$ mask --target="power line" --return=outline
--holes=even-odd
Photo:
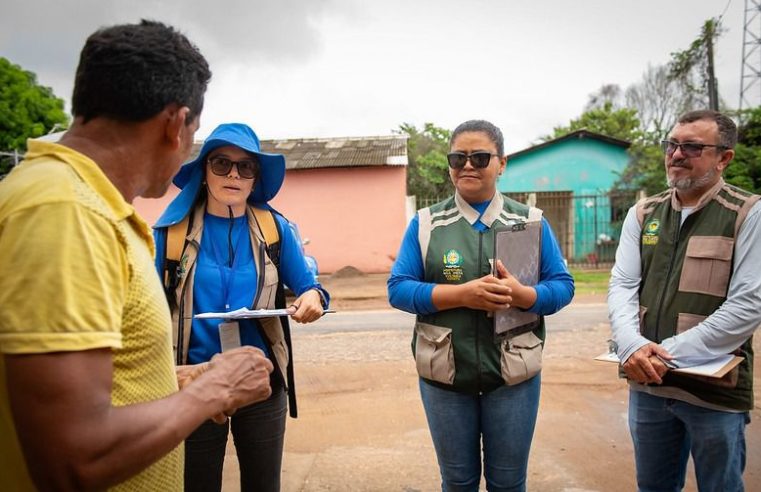
[[[728,9],[732,2],[732,0],[729,0],[722,13],[718,18],[718,21],[722,21],[721,20],[726,13]]]

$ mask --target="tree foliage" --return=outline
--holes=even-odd
[[[52,89],[39,85],[35,74],[25,70],[0,56],[0,151],[9,152],[16,150],[21,152],[25,151],[27,138],[35,138],[46,134],[54,129],[65,129],[68,125],[69,119],[64,110],[64,101],[54,95]],[[7,171],[2,167],[8,167],[10,163],[7,159],[0,164],[0,175]]]
[[[616,182],[616,188],[643,189],[648,194],[656,193],[665,187],[666,179],[662,153],[658,146],[659,141],[664,138],[681,114],[694,109],[706,108],[711,98],[710,91],[714,91],[713,97],[718,101],[718,89],[709,83],[711,77],[709,56],[716,42],[723,31],[718,20],[709,18],[704,24],[699,35],[686,50],[673,52],[668,65],[647,68],[640,82],[629,87],[626,91],[626,106],[635,109],[641,123],[642,140],[634,141],[629,151],[631,158],[629,165]],[[728,181],[748,189],[754,181],[750,174],[753,166],[751,161],[753,154],[745,149],[738,149],[736,163],[730,166],[725,175]],[[757,118],[758,127],[749,127],[747,131],[761,140],[761,118]]]
[[[635,109],[629,108],[615,108],[612,100],[606,100],[601,107],[594,107],[584,112],[577,118],[570,121],[568,125],[555,127],[551,136],[543,138],[547,140],[557,138],[581,129],[632,142],[640,140],[642,136],[641,125]],[[590,100],[595,97],[591,95]]]
[[[723,31],[717,19],[710,19],[703,24],[700,34],[686,50],[673,52],[669,63],[661,66],[648,66],[640,81],[623,91],[615,84],[605,84],[590,95],[583,113],[567,125],[554,128],[552,135],[543,137],[545,141],[584,128],[594,132],[629,141],[633,144],[627,149],[631,160],[614,185],[614,190],[644,190],[649,196],[666,188],[664,158],[659,143],[668,133],[680,115],[690,110],[707,108],[709,100],[709,52]],[[745,110],[738,116],[742,123],[739,128],[739,138],[734,159],[723,173],[727,182],[756,193],[761,193],[761,107]]]
[[[422,129],[418,129],[415,125],[403,123],[396,132],[408,135],[407,194],[422,197],[441,197],[453,193],[453,187],[449,178],[446,155],[449,150],[449,141],[452,131],[436,126],[432,123],[425,123]]]
[[[761,193],[761,106],[743,112],[741,116],[742,123],[738,129],[738,143],[735,148],[735,157],[724,172],[724,178],[729,183],[755,193]]]
[[[708,19],[702,27],[700,35],[691,43],[690,47],[684,50],[671,53],[671,60],[669,64],[669,75],[670,79],[680,85],[686,94],[692,99],[688,101],[688,106],[692,108],[708,107],[709,105],[711,87],[709,81],[711,75],[709,66],[712,47],[718,39],[723,30],[717,19]],[[717,97],[718,89],[713,89],[717,92],[713,95]]]
[[[613,108],[617,109],[621,109],[622,92],[620,86],[616,84],[603,84],[597,91],[589,95],[588,101],[584,109],[585,112],[596,109],[601,109],[609,105]]]
[[[626,107],[636,109],[643,130],[650,138],[656,144],[674,124],[679,115],[695,107],[695,96],[678,81],[671,77],[671,68],[667,65],[651,66],[649,64],[640,81],[628,87],[625,92]]]
[[[661,190],[665,182],[662,153],[657,143],[658,137],[651,132],[647,131],[639,118],[637,109],[620,105],[621,93],[617,86],[607,84],[590,96],[586,111],[577,118],[570,121],[568,125],[555,127],[552,135],[544,140],[560,137],[574,131],[582,129],[631,142],[628,152],[630,159],[629,164],[618,178],[614,188],[621,191],[645,189],[649,194]],[[596,103],[602,100],[602,106]]]

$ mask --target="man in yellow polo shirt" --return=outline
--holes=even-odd
[[[74,123],[58,144],[29,141],[27,158],[0,183],[0,490],[182,490],[182,440],[208,418],[223,419],[238,407],[269,397],[271,364],[258,349],[244,348],[222,354],[184,379],[191,381],[179,392],[172,355],[171,322],[162,288],[153,266],[153,245],[151,231],[130,204],[136,196],[157,197],[164,194],[174,174],[190,152],[210,74],[206,60],[180,32],[160,23],[144,21],[140,24],[109,27],[90,35],[82,51],[72,100]]]

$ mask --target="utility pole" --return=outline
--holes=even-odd
[[[716,111],[719,111],[718,92],[717,82],[715,78],[713,48],[713,39],[715,35],[716,27],[716,21],[712,19],[706,25],[706,40],[707,62],[707,75],[709,104],[709,109]]]
[[[761,0],[745,0],[743,42],[740,87],[740,94],[738,110],[742,119],[742,110],[761,106]],[[750,90],[755,87],[754,91]]]

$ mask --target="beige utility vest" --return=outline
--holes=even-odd
[[[186,237],[184,250],[181,257],[179,279],[175,292],[175,306],[172,310],[173,332],[173,343],[177,364],[186,364],[193,318],[193,286],[195,267],[201,242],[206,202],[201,202],[194,208],[191,229]],[[249,234],[259,281],[256,293],[252,292],[252,300],[251,309],[275,309],[275,300],[278,283],[278,273],[277,268],[268,255],[263,234],[249,205],[246,210],[249,228]],[[285,341],[283,327],[278,317],[257,319],[269,344],[278,366],[284,375],[288,362],[288,352]]]

